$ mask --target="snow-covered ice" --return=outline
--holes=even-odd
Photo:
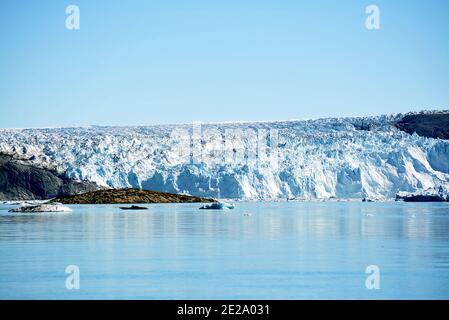
[[[27,205],[16,208],[9,210],[9,212],[13,212],[20,213],[20,212],[27,213],[50,212],[69,212],[73,211],[69,208],[60,203],[47,203],[36,205]]]
[[[236,199],[309,199],[346,198],[393,199],[399,191],[412,192],[449,185],[449,141],[420,137],[416,134],[410,135],[395,128],[394,123],[403,115],[389,115],[376,117],[354,118],[336,118],[298,121],[217,123],[201,125],[202,137],[195,137],[198,133],[197,127],[189,125],[178,125],[131,127],[103,127],[31,129],[0,129],[0,152],[17,155],[41,166],[54,168],[74,179],[94,181],[101,185],[120,188],[134,187],[200,196]],[[250,129],[263,138],[256,145],[257,150],[253,150],[250,136],[229,141],[227,132],[245,132]],[[263,162],[260,152],[255,158],[249,155],[263,147],[267,154],[277,159],[276,167]],[[179,152],[179,145],[186,141],[199,160]],[[240,152],[244,155],[245,163],[233,163],[225,160]],[[172,135],[174,131],[187,132],[183,135]],[[276,144],[272,132],[276,132]],[[231,154],[227,147],[230,142]],[[214,135],[209,132],[220,132]]]

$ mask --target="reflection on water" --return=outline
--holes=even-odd
[[[441,204],[312,202],[314,203],[285,202],[281,203],[238,203],[235,210],[223,211],[198,210],[197,204],[150,205],[147,211],[122,211],[113,205],[72,206],[73,214],[13,214],[7,212],[8,206],[0,207],[0,298],[25,298],[76,299],[80,298],[207,299],[228,298],[232,299],[271,298],[277,299],[316,298],[449,298],[449,205]],[[70,291],[65,288],[65,267],[70,264],[79,265],[81,273],[81,289]],[[374,264],[381,269],[381,290],[367,290],[365,286],[365,267]]]

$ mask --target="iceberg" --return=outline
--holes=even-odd
[[[234,206],[235,205],[224,202],[215,202],[217,203],[213,203],[205,205],[199,208],[200,209],[206,209],[217,210],[230,209],[234,209]]]
[[[29,205],[21,206],[21,207],[9,210],[9,212],[24,213],[28,213],[49,212],[71,212],[72,210],[66,206],[60,203],[55,202],[53,203],[48,203],[37,205]]]

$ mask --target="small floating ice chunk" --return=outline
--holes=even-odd
[[[33,212],[69,212],[73,211],[69,208],[60,203],[55,202],[53,203],[49,203],[37,205],[29,205],[9,210],[9,212],[26,212],[24,213]]]
[[[230,209],[234,209],[234,206],[235,205],[224,202],[215,202],[217,203],[213,203],[205,205],[199,208],[202,209],[208,209],[217,210]]]

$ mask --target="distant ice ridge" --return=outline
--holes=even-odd
[[[385,116],[360,118],[338,118],[297,121],[224,123],[202,124],[201,129],[203,133],[212,130],[222,132],[222,138],[205,134],[196,142],[189,135],[195,132],[191,125],[177,125],[134,127],[99,127],[35,129],[0,129],[0,151],[29,159],[35,164],[56,169],[73,179],[93,181],[101,185],[120,188],[127,187],[138,187],[146,189],[211,197],[250,199],[298,198],[305,199],[332,198],[364,198],[393,199],[399,191],[416,192],[449,184],[449,142],[407,134],[395,128],[393,123],[404,115]],[[257,133],[278,130],[276,146],[268,134],[266,141],[267,150],[278,159],[278,167],[264,165],[232,164],[208,157],[203,157],[201,163],[190,163],[178,154],[180,137],[173,137],[173,130],[187,130],[186,137],[194,150],[199,143],[203,154],[210,151],[211,144],[217,150],[226,146],[226,130],[249,130]],[[247,146],[251,138],[232,141],[233,153],[243,149],[248,158]],[[218,153],[219,158],[228,159],[228,154]]]

